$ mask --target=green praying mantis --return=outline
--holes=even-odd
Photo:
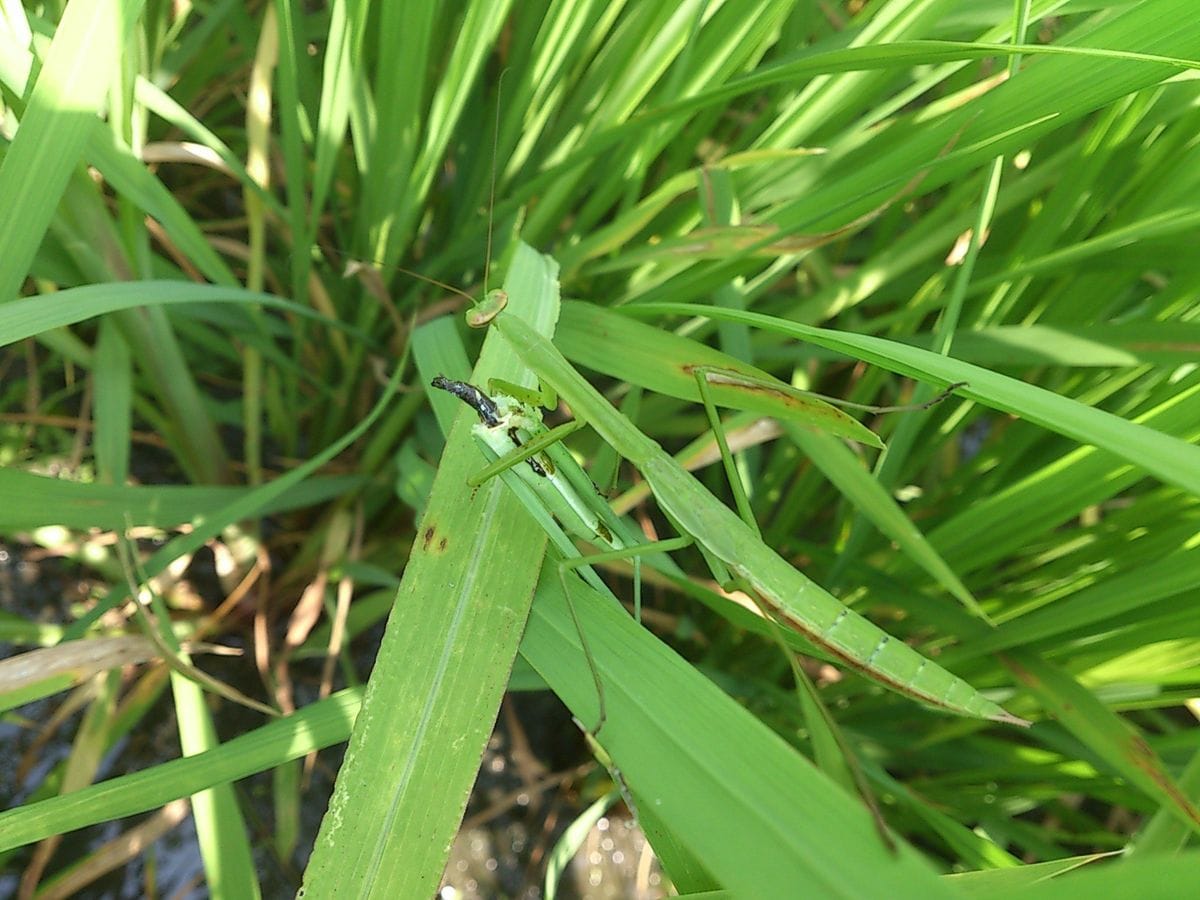
[[[645,435],[574,369],[553,344],[521,318],[504,312],[508,295],[496,289],[466,314],[470,326],[495,328],[544,387],[541,396],[506,384],[489,385],[489,393],[471,384],[438,377],[432,384],[457,396],[474,409],[480,420],[473,433],[494,461],[470,480],[474,485],[501,473],[513,484],[513,476],[533,494],[543,516],[555,518],[562,529],[605,551],[601,554],[567,562],[560,571],[586,563],[629,557],[666,553],[695,542],[720,582],[751,591],[760,608],[778,625],[792,629],[837,660],[890,689],[932,707],[963,716],[1025,726],[1030,723],[1014,715],[970,685],[850,609],[805,576],[763,543],[755,528],[709,492],[655,441]],[[678,530],[680,537],[652,544],[638,538],[619,520],[560,441],[566,434],[587,424],[643,474],[662,512]],[[538,408],[548,395],[560,397],[569,405],[575,421],[547,430]],[[699,366],[694,372],[702,398],[715,384],[746,384],[745,374]],[[576,617],[576,623],[600,701],[600,728],[605,720],[603,688]]]

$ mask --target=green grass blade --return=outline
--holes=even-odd
[[[1148,428],[1024,382],[961,361],[875,337],[809,327],[762,314],[697,305],[666,303],[646,303],[628,309],[641,315],[666,314],[699,315],[745,322],[840,352],[915,378],[933,378],[947,383],[968,382],[955,393],[1021,417],[1086,444],[1098,446],[1134,463],[1167,483],[1200,496],[1200,447]],[[1200,392],[1200,385],[1176,396],[1172,402],[1178,406]]]
[[[84,530],[95,529],[120,530],[128,526],[170,529],[185,523],[205,519],[237,501],[250,496],[254,492],[244,487],[168,485],[162,486],[113,485],[77,482],[33,474],[12,468],[0,468],[0,491],[6,502],[0,510],[0,529],[15,531],[55,526]],[[364,484],[359,476],[312,478],[287,488],[259,508],[260,514],[270,514],[326,502]]]
[[[572,578],[570,588],[605,686],[610,716],[598,738],[620,768],[639,804],[649,806],[720,882],[738,897],[785,897],[797,892],[825,897],[867,897],[884,882],[891,897],[948,895],[919,855],[903,844],[894,855],[884,846],[866,809],[615,606]],[[594,690],[557,577],[548,573],[541,582],[522,646],[522,652],[577,715],[587,715],[594,707]],[[855,866],[844,866],[843,848],[855,847]]]
[[[322,322],[355,335],[353,327],[325,318],[312,310],[273,295],[231,287],[174,281],[149,281],[92,284],[57,292],[49,303],[45,297],[33,296],[11,301],[6,307],[4,320],[0,324],[0,345],[11,343],[57,328],[77,323],[102,314],[144,306],[168,306],[177,304],[210,303],[258,304]]]
[[[716,404],[800,422],[816,429],[875,446],[882,446],[877,436],[856,420],[817,397],[797,391],[754,366],[692,340],[648,326],[594,304],[566,302],[555,341],[565,355],[585,367],[672,396],[698,403],[702,402],[694,371],[698,367],[709,367],[746,375],[754,383],[741,387],[714,382],[709,387]]]
[[[1129,856],[1136,858],[1143,854],[1174,854],[1183,849],[1189,838],[1190,822],[1180,817],[1173,805],[1164,804],[1153,816],[1147,819],[1140,831],[1129,844]],[[1185,796],[1193,798],[1200,797],[1200,752],[1196,752],[1176,781]]]
[[[96,116],[116,72],[125,30],[132,26],[141,3],[115,0],[77,0],[66,7],[23,114],[19,128],[0,164],[0,245],[6,249],[0,260],[0,304],[13,299],[55,212],[57,199],[63,192],[95,127],[100,126]]]
[[[1200,810],[1178,786],[1143,735],[1111,711],[1093,694],[1060,669],[1037,658],[1034,654],[1016,653],[1008,663],[1021,682],[1039,697],[1058,722],[1129,781],[1162,804],[1162,808],[1171,812],[1196,835],[1200,833]]]
[[[1112,862],[1100,862],[1055,878],[1043,879],[1033,885],[1023,884],[1006,891],[990,895],[999,898],[1028,898],[1032,900],[1095,900],[1099,898],[1120,898],[1136,896],[1145,900],[1173,900],[1178,897],[1181,885],[1195,884],[1200,877],[1200,853],[1191,851],[1173,858],[1147,857],[1119,865]]]
[[[414,546],[346,758],[305,877],[304,890],[315,897],[347,892],[356,895],[418,896],[427,893],[442,871],[515,657],[546,539],[502,483],[495,480],[472,491],[466,478],[479,466],[479,452],[469,431],[474,415],[463,407],[451,433]],[[511,314],[528,316],[532,327],[551,328],[557,312],[556,267],[527,249],[514,262],[507,281]],[[494,338],[486,344],[474,377],[528,382],[515,356]]]
[[[275,720],[203,752],[156,765],[152,768],[92,785],[75,792],[0,812],[0,850],[7,850],[94,824],[142,813],[222,783],[230,783],[268,769],[284,760],[298,759],[311,752],[346,740],[361,704],[362,689],[347,689],[289,716]]]
[[[245,821],[232,782],[218,782],[210,788],[190,795],[200,851],[204,863],[207,880],[214,894],[258,898],[260,894]],[[197,682],[178,672],[170,675],[182,753],[186,756],[194,756],[218,747],[220,743],[204,691]]]

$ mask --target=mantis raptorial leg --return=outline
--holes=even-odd
[[[565,583],[567,572],[581,567],[629,559],[634,561],[634,601],[635,619],[640,623],[641,596],[640,557],[648,553],[663,553],[681,549],[693,543],[690,537],[681,537],[636,545],[564,560],[558,565],[558,575],[563,584],[563,594],[592,676],[597,696],[599,711],[596,725],[588,730],[593,736],[598,735],[607,718],[607,711],[603,683],[570,594]]]

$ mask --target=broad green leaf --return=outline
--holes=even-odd
[[[455,422],[414,545],[337,785],[305,875],[304,892],[320,897],[348,891],[358,896],[418,896],[433,890],[460,820],[516,654],[546,540],[499,479],[472,490],[466,480],[481,462],[470,431],[473,414],[464,407]],[[528,317],[531,326],[550,330],[557,314],[556,270],[551,262],[527,249],[518,254],[505,285],[513,299],[509,313]],[[479,380],[496,377],[529,383],[513,353],[494,337],[485,347],[474,376]]]
[[[948,383],[967,382],[957,393],[987,405],[1014,414],[1086,444],[1094,444],[1132,462],[1164,481],[1200,496],[1200,448],[1171,436],[1133,423],[1027,383],[973,365],[926,351],[869,336],[814,328],[757,313],[686,304],[648,303],[626,309],[640,315],[669,314],[698,315],[744,322],[836,350],[915,378],[937,378]],[[1173,399],[1177,406],[1200,392],[1200,384],[1195,384],[1185,393]]]
[[[741,897],[784,897],[799,893],[825,897],[867,897],[884,881],[891,897],[948,895],[922,856],[903,844],[894,853],[886,847],[862,803],[845,792],[614,605],[573,579],[568,583],[605,687],[610,716],[597,738],[612,757],[639,805],[648,806],[724,887]],[[589,716],[595,705],[594,688],[555,574],[543,575],[521,650],[577,716]],[[855,847],[855,866],[844,865],[843,848]]]

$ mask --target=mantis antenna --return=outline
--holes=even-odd
[[[484,274],[483,281],[484,299],[479,301],[458,287],[414,270],[398,265],[389,266],[395,271],[425,282],[462,297],[469,301],[472,307],[466,314],[467,323],[472,327],[485,327],[507,304],[507,293],[500,289],[488,290],[493,247],[494,212],[496,190],[502,84],[508,69],[504,68],[497,79],[497,98],[493,132],[492,161],[490,176]],[[344,274],[349,277],[362,263],[351,261]]]
[[[469,326],[475,328],[486,327],[507,304],[508,294],[500,289],[488,290],[492,252],[496,179],[502,86],[503,79],[508,70],[504,68],[497,79],[497,100],[493,136],[493,156],[491,173],[484,281],[485,298],[478,302],[472,301],[473,307],[466,313],[466,320]]]

